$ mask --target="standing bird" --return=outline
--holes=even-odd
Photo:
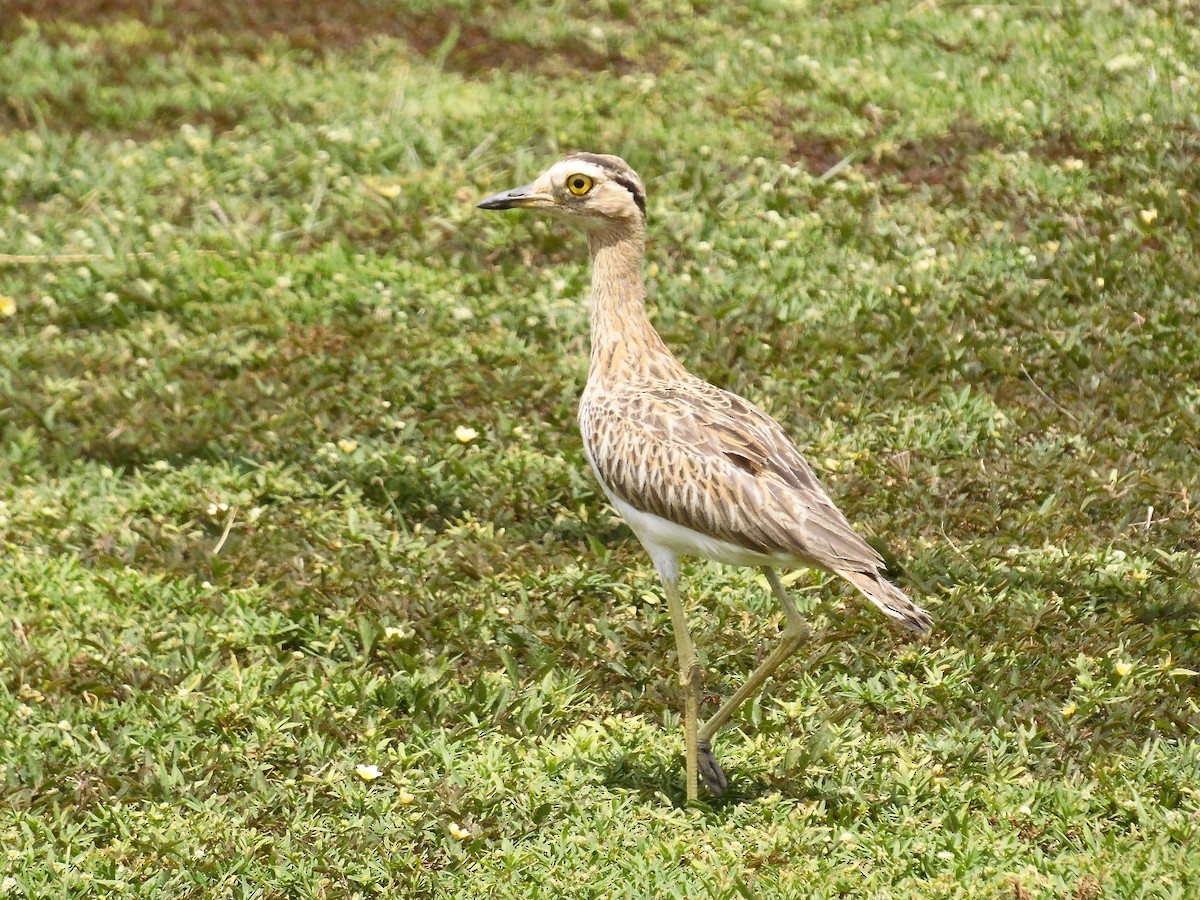
[[[685,697],[687,798],[696,800],[698,777],[719,797],[728,782],[712,751],[713,737],[809,635],[807,626],[776,573],[776,568],[815,567],[840,575],[894,620],[921,634],[932,626],[930,616],[883,576],[884,559],[851,528],[781,425],[748,401],[691,375],[671,353],[646,316],[642,270],[645,245],[646,194],[639,176],[618,156],[576,152],[557,163],[530,184],[487,197],[477,205],[484,210],[538,209],[579,224],[587,235],[592,265],[590,370],[578,414],[585,452],[606,495],[646,548],[661,579],[671,615]],[[689,632],[680,589],[679,559],[693,554],[726,564],[761,567],[788,620],[777,647],[703,726],[698,722],[702,671]]]

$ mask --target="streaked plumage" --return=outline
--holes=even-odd
[[[823,489],[806,460],[776,422],[747,400],[688,375],[678,381],[639,381],[606,390],[585,390],[578,417],[588,458],[608,496],[731,546],[735,551],[698,554],[733,565],[816,566],[845,577],[890,616],[918,632],[928,630],[930,618],[880,575],[885,561],[853,529]]]
[[[804,638],[806,628],[774,573],[776,567],[815,566],[842,576],[891,617],[918,633],[929,630],[931,618],[883,576],[883,558],[851,528],[783,428],[753,403],[691,375],[669,351],[645,315],[643,278],[645,195],[640,178],[619,157],[577,153],[557,163],[532,184],[485,199],[479,206],[491,209],[526,207],[544,209],[580,223],[587,233],[593,268],[591,367],[578,414],[586,454],[603,489],[651,555],[668,594],[688,699],[688,795],[694,798],[696,770],[716,794],[725,787],[725,778],[710,751],[713,735]],[[789,619],[783,643],[701,730],[696,723],[700,674],[678,594],[678,560],[684,555],[698,555],[728,564],[762,566]]]

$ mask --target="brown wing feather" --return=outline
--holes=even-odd
[[[756,406],[743,398],[695,378],[686,385],[653,387],[642,392],[692,426],[690,438],[695,445],[723,455],[752,474],[773,476],[797,489],[814,491],[822,502],[833,505],[809,465],[788,435],[777,422]]]
[[[790,554],[832,570],[877,571],[883,563],[876,551],[856,534],[825,491],[793,442],[771,417],[744,399],[694,378],[681,385],[645,385],[635,390],[585,399],[580,410],[581,430],[599,474],[612,491],[631,505],[716,538],[760,552]],[[707,500],[710,489],[723,497],[719,504]]]

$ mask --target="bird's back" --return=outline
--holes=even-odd
[[[621,379],[591,378],[580,404],[580,425],[588,457],[601,483],[645,543],[652,526],[665,522],[697,535],[688,549],[710,558],[743,564],[816,566],[842,575],[891,616],[919,632],[928,629],[930,618],[882,576],[883,560],[851,527],[783,428],[758,407],[743,398],[688,374],[680,367],[667,377],[626,376]]]

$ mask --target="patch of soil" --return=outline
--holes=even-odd
[[[290,45],[320,51],[356,46],[373,35],[394,33],[397,16],[366,0],[312,0],[302,3],[292,3],[285,0],[264,0],[243,3],[232,0],[178,0],[164,8],[152,0],[16,0],[10,6],[9,30],[15,27],[21,18],[33,19],[43,25],[65,22],[93,26],[130,18],[165,31],[178,41],[212,32],[230,37],[235,45],[256,44],[276,36],[283,37]]]
[[[945,134],[904,141],[893,153],[877,158],[869,158],[862,163],[863,168],[875,178],[891,177],[911,187],[925,187],[944,190],[953,195],[961,195],[965,187],[963,180],[975,155],[999,144],[997,139],[974,122],[956,122]]]
[[[772,129],[783,143],[788,162],[801,162],[813,175],[822,175],[857,150],[862,150],[852,162],[877,179],[891,179],[912,187],[926,187],[959,195],[964,189],[963,179],[974,156],[998,143],[996,138],[974,122],[964,121],[956,123],[944,134],[907,140],[883,156],[869,152],[873,139],[867,138],[858,145],[844,139],[806,132],[795,127],[807,117],[804,113],[781,109],[771,116]]]
[[[80,72],[70,87],[29,97],[0,97],[0,128],[25,129],[44,126],[73,132],[100,131],[141,141],[186,122],[221,134],[244,120],[247,111],[230,99],[204,111],[163,107],[143,121],[133,122],[96,110],[94,87],[136,83],[149,89],[161,78],[161,65],[147,69],[147,59],[167,60],[185,46],[188,54],[207,60],[235,55],[255,59],[279,42],[311,59],[354,47],[381,35],[405,41],[416,55],[470,78],[485,78],[498,71],[526,70],[554,76],[568,76],[579,71],[616,73],[662,69],[665,55],[649,53],[636,61],[609,47],[600,47],[574,36],[545,47],[500,35],[497,20],[486,11],[477,16],[463,10],[415,11],[386,6],[382,0],[246,0],[176,0],[164,9],[154,0],[11,0],[12,15],[0,16],[0,44],[22,31],[25,18],[37,22],[42,40],[87,48],[77,62]],[[152,30],[134,46],[77,36],[66,25],[94,27],[132,19]]]
[[[1042,136],[1029,151],[1032,157],[1052,162],[1060,162],[1070,159],[1078,159],[1093,165],[1105,158],[1105,152],[1101,149],[1085,143],[1075,134],[1065,131],[1057,131]]]
[[[486,22],[466,21],[449,16],[427,14],[405,13],[404,18],[406,25],[400,36],[419,54],[427,58],[436,57],[447,43],[452,44],[445,58],[445,67],[462,74],[476,76],[499,70],[529,70],[555,74],[564,74],[572,71],[609,72],[619,75],[654,66],[642,65],[614,51],[600,51],[578,38],[571,38],[557,45],[544,47],[498,36],[488,29]]]
[[[189,42],[198,50],[255,56],[272,39],[283,39],[289,47],[321,56],[331,51],[353,48],[375,37],[390,36],[406,41],[419,55],[430,58],[443,54],[445,67],[472,77],[498,70],[577,71],[622,73],[648,67],[611,50],[602,51],[575,37],[555,46],[541,47],[518,40],[497,36],[487,16],[470,17],[457,10],[417,12],[385,5],[375,0],[247,0],[177,0],[165,9],[153,0],[13,0],[0,30],[0,40],[17,32],[24,17],[38,22],[49,37],[58,37],[54,25],[64,22],[93,26],[130,18],[166,32],[177,43]]]
[[[780,103],[769,111],[769,120],[772,132],[781,142],[785,148],[785,159],[792,164],[800,162],[813,174],[820,175],[827,171],[843,159],[849,150],[847,144],[840,139],[804,130],[803,123],[812,119],[811,111],[803,108],[796,108]]]
[[[820,175],[828,171],[843,159],[849,151],[842,141],[824,135],[806,134],[796,134],[791,136],[787,152],[789,162],[802,162],[812,174]]]

